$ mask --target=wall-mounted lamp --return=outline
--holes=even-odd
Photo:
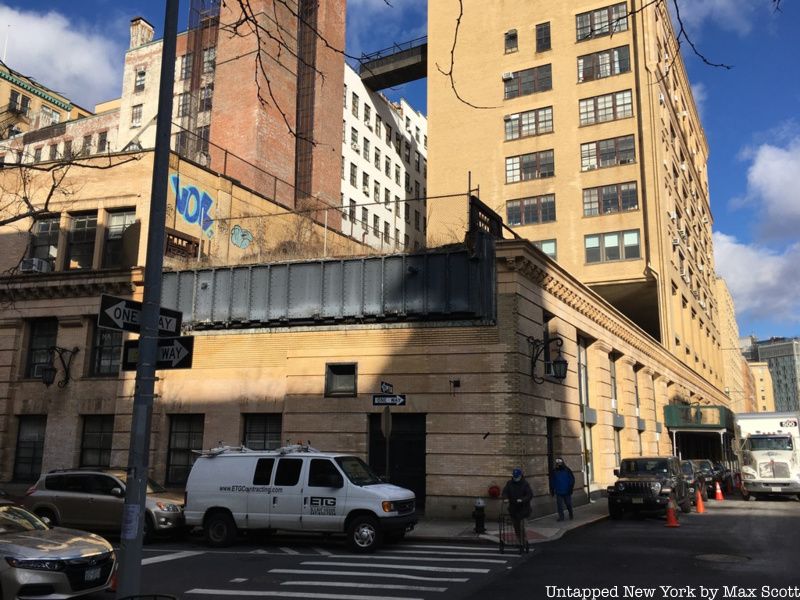
[[[62,380],[58,382],[58,386],[63,388],[70,382],[70,369],[72,360],[79,350],[77,346],[72,349],[68,349],[56,346],[52,346],[48,350],[50,357],[49,363],[41,369],[41,378],[43,383],[48,387],[54,383],[57,372],[57,367],[53,364],[55,355],[57,355],[64,371],[64,376]]]
[[[531,376],[535,383],[540,384],[544,383],[544,378],[536,376],[536,365],[540,358],[542,353],[549,344],[555,342],[559,349],[563,344],[563,339],[557,335],[544,340],[539,340],[532,337],[527,338],[531,348]],[[567,373],[568,363],[563,357],[560,349],[556,359],[545,363],[545,366],[550,365],[552,369],[552,377],[560,381],[565,379]]]

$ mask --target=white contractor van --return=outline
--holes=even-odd
[[[295,445],[272,451],[253,451],[246,448],[221,447],[202,453],[195,462],[188,477],[184,513],[187,526],[202,526],[208,545],[219,547],[233,544],[239,530],[278,530],[329,533],[346,532],[348,546],[356,552],[370,552],[376,549],[384,539],[399,539],[416,525],[415,496],[412,491],[382,481],[360,458],[350,455],[320,452],[307,446]]]

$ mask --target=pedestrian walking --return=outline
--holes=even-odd
[[[514,528],[521,546],[525,545],[527,541],[523,525],[525,519],[531,515],[531,502],[533,495],[530,485],[525,478],[521,468],[514,468],[512,472],[512,478],[506,483],[501,496],[508,501],[508,505],[509,515],[513,522]]]
[[[550,481],[551,495],[555,495],[557,501],[558,521],[564,521],[564,507],[566,506],[570,519],[574,519],[572,500],[572,496],[575,483],[575,478],[573,473],[562,458],[555,458],[555,467],[550,476]]]

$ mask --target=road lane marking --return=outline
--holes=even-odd
[[[380,551],[382,555],[387,554],[405,554],[426,555],[433,554],[439,556],[491,556],[496,557],[498,553],[496,550],[493,552],[482,552],[484,553],[474,552],[467,553],[459,552],[426,551],[420,550],[391,550],[385,549]]]
[[[377,565],[373,563],[337,562],[325,561],[303,561],[301,565],[324,566],[364,567],[371,568],[378,566],[385,568],[390,568],[423,571],[432,571],[454,573],[489,573],[490,569],[465,568],[459,567],[429,566],[418,566],[399,564],[383,564]]]
[[[332,552],[329,551],[322,548],[316,547],[312,547],[312,549],[320,554],[327,556],[332,556]]]
[[[245,578],[235,578],[231,580],[230,579],[230,583],[242,583],[247,581],[247,579]]]
[[[298,581],[296,580],[280,583],[284,586],[304,586],[327,587],[350,587],[376,589],[398,590],[431,592],[443,592],[448,589],[445,587],[436,587],[388,584],[363,583],[349,582],[319,581]]]
[[[280,547],[279,550],[280,550],[286,554],[293,555],[297,555],[300,553],[299,552],[291,548],[287,547]]]
[[[425,556],[422,560],[429,562],[464,562],[479,563],[502,564],[506,564],[510,561],[507,559],[469,558],[438,558]],[[371,560],[392,560],[407,561],[420,560],[420,558],[412,556],[382,555],[376,554],[374,555],[367,555],[359,557],[360,559]],[[352,555],[331,555],[331,558],[338,559],[343,559],[352,558]]]
[[[185,551],[170,554],[166,554],[144,559],[141,562],[142,565],[147,565],[155,563],[163,562],[196,556],[205,553],[202,551]]]
[[[407,548],[421,548],[430,549],[453,550],[466,550],[485,551],[489,546],[485,545],[477,546],[451,545],[416,544],[408,544],[404,543],[397,546],[404,549]]]
[[[317,598],[323,600],[398,600],[398,596],[350,595],[300,592],[276,591],[242,590],[208,589],[202,588],[195,588],[185,592],[185,594],[192,594],[218,596],[242,596],[294,598]],[[424,600],[421,598],[413,598],[409,597],[402,600]]]
[[[467,578],[448,578],[430,577],[397,573],[385,572],[377,573],[373,571],[369,572],[363,571],[336,571],[303,569],[270,569],[268,573],[285,574],[303,574],[349,576],[379,578],[389,578],[420,581],[464,583],[470,580]]]

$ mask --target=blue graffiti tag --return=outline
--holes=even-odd
[[[231,229],[231,243],[242,249],[246,249],[254,239],[253,234],[248,230],[244,229],[238,224]]]
[[[213,237],[213,220],[209,214],[213,200],[206,192],[198,190],[196,186],[192,185],[188,185],[181,187],[178,173],[170,177],[173,191],[176,197],[176,211],[183,216],[187,223],[193,224],[198,223],[207,237]]]

